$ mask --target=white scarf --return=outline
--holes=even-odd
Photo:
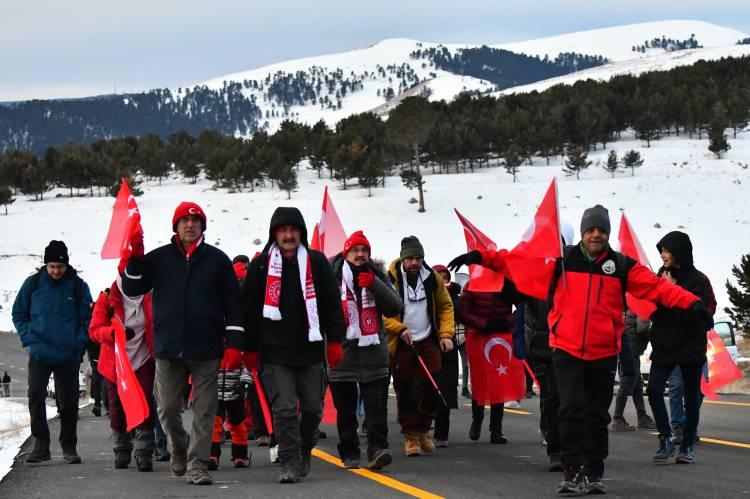
[[[361,313],[357,305],[354,292],[353,273],[348,262],[344,260],[342,268],[341,298],[347,325],[346,338],[350,340],[358,339],[358,346],[362,347],[380,344],[378,333],[379,326],[377,310],[373,294],[366,288],[361,288]]]

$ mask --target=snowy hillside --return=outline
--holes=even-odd
[[[230,82],[259,81],[261,88],[246,88],[242,91],[260,106],[263,116],[260,122],[273,132],[283,120],[287,118],[312,124],[322,118],[331,126],[344,117],[366,111],[388,109],[386,91],[392,89],[394,97],[417,86],[428,89],[432,100],[450,100],[463,91],[491,92],[496,88],[490,81],[468,76],[462,76],[437,68],[428,61],[411,57],[414,50],[444,47],[454,54],[460,50],[480,46],[460,44],[444,44],[399,38],[386,40],[364,49],[287,61],[211,79],[201,84],[218,90]],[[590,55],[600,55],[616,63],[605,68],[596,68],[519,88],[526,89],[544,88],[557,80],[568,82],[584,77],[605,78],[612,74],[671,68],[679,64],[691,64],[701,58],[717,58],[748,53],[747,47],[735,47],[734,43],[748,35],[739,31],[699,21],[675,20],[635,24],[580,32],[514,43],[489,45],[493,48],[553,59],[560,53],[571,52]],[[282,103],[269,92],[269,85],[284,77],[289,84],[301,84],[321,79],[327,82],[337,78],[337,83],[331,85],[329,93],[323,87],[314,104],[309,100],[304,103]],[[633,47],[663,36],[680,40],[694,39],[705,48],[688,51],[668,52],[660,48],[649,48],[643,53],[633,51]],[[343,79],[355,84],[342,94],[341,83]],[[319,101],[324,94],[329,98],[324,104]]]
[[[252,255],[263,247],[252,242],[257,238],[266,243],[270,215],[276,207],[292,205],[301,208],[310,230],[318,219],[324,185],[330,185],[332,199],[348,232],[363,228],[373,245],[374,256],[389,260],[397,256],[401,237],[414,233],[424,242],[428,264],[444,263],[465,249],[463,234],[452,208],[457,208],[502,247],[513,247],[521,238],[553,175],[558,177],[562,217],[577,227],[584,208],[600,203],[608,207],[612,221],[612,240],[616,239],[621,209],[626,211],[655,268],[659,265],[656,242],[670,230],[683,229],[693,238],[696,265],[711,278],[721,308],[728,305],[724,286],[732,265],[738,263],[741,255],[750,251],[750,212],[746,207],[750,172],[750,130],[740,134],[724,159],[715,160],[707,150],[707,142],[682,138],[667,138],[653,143],[650,149],[629,138],[610,145],[620,154],[636,148],[647,160],[632,178],[629,172],[618,173],[615,179],[595,164],[581,174],[581,181],[562,175],[559,156],[549,168],[537,157],[534,166],[522,166],[517,185],[502,168],[483,169],[473,174],[429,175],[425,176],[427,212],[420,215],[408,201],[415,193],[404,188],[398,176],[387,179],[386,189],[374,189],[370,199],[364,189],[341,190],[337,183],[317,179],[314,173],[300,166],[300,187],[289,202],[279,190],[233,193],[215,189],[205,180],[192,186],[175,177],[160,187],[154,183],[142,185],[145,194],[138,199],[144,223],[146,247],[151,249],[168,241],[171,234],[170,220],[175,206],[182,200],[197,200],[209,214],[207,241],[218,246],[231,256],[241,253]],[[100,261],[99,253],[107,231],[113,203],[113,198],[54,198],[51,194],[41,203],[21,197],[9,208],[9,216],[0,216],[0,231],[7,236],[0,240],[0,330],[11,330],[10,308],[23,279],[40,263],[43,249],[51,239],[64,239],[70,248],[72,265],[80,269],[95,293],[113,281],[117,261]],[[608,151],[599,150],[588,157],[595,162],[605,163]]]

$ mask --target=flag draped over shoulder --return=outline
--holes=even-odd
[[[504,278],[502,274],[480,265],[470,265],[469,270],[470,278],[467,289],[471,291],[482,292],[498,292],[502,289],[504,282]],[[465,237],[467,246],[467,251],[478,250],[496,250],[496,244],[487,236],[477,228],[456,210],[454,210],[463,227]]]

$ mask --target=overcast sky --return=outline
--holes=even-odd
[[[118,2],[107,0],[0,0],[0,102],[19,99],[81,96],[105,93],[135,91],[197,83],[207,79],[283,60],[368,46],[385,38],[405,37],[438,42],[499,43],[638,22],[674,19],[692,19],[706,21],[750,33],[750,0],[633,0],[614,2],[591,0],[461,0],[372,0],[280,0],[270,1],[242,0],[133,0]]]

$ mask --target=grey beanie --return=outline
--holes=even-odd
[[[582,217],[580,230],[582,235],[588,230],[595,227],[602,228],[608,235],[611,232],[609,215],[607,209],[600,205],[595,205],[594,207],[586,209]]]
[[[403,238],[401,242],[401,246],[400,257],[402,260],[408,257],[420,257],[424,258],[424,250],[419,239],[415,236],[408,236]]]

